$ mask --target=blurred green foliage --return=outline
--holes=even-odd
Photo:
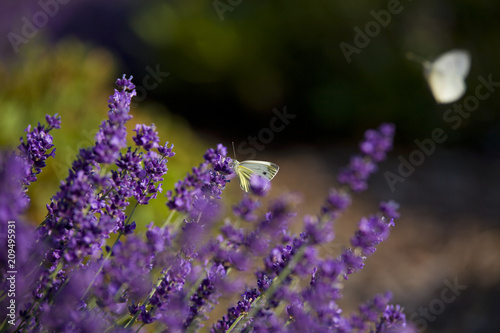
[[[94,145],[94,137],[102,121],[106,119],[108,110],[107,101],[114,88],[114,82],[117,77],[115,61],[110,53],[103,49],[93,48],[75,40],[67,40],[51,47],[32,43],[17,61],[0,63],[0,104],[3,108],[0,118],[4,129],[0,133],[0,144],[5,148],[17,147],[20,136],[25,136],[24,129],[30,124],[45,123],[45,115],[58,113],[62,119],[61,129],[51,131],[56,149],[56,158],[47,160],[47,167],[43,170],[38,179],[30,188],[31,205],[29,214],[32,221],[40,223],[46,213],[45,205],[58,190],[59,182],[65,179],[72,162],[80,149]],[[131,137],[136,123],[155,124],[163,144],[166,140],[174,144],[176,155],[169,160],[169,170],[164,182],[164,192],[145,209],[139,208],[134,215],[138,224],[143,226],[153,220],[159,223],[166,218],[167,212],[164,196],[166,190],[173,188],[175,182],[185,176],[192,166],[197,165],[201,162],[203,153],[209,143],[202,143],[200,139],[190,128],[184,119],[170,114],[163,106],[153,103],[148,104],[147,99],[130,112],[135,116],[128,124],[129,144],[133,144]]]

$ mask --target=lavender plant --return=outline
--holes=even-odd
[[[360,146],[361,151],[337,177],[343,189],[331,189],[319,213],[303,217],[302,233],[292,234],[288,226],[297,219],[293,210],[294,196],[286,195],[271,201],[265,210],[263,205],[271,185],[266,180],[254,175],[250,182],[250,194],[242,193],[242,200],[232,208],[232,216],[224,216],[222,200],[225,187],[234,174],[226,148],[221,144],[205,153],[203,162],[166,193],[166,205],[170,212],[164,221],[149,224],[145,233],[137,232],[132,218],[137,207],[146,205],[158,196],[169,158],[174,156],[173,145],[161,144],[154,126],[136,125],[133,138],[134,147],[127,145],[125,124],[130,120],[130,102],[135,93],[132,81],[124,76],[116,81],[118,87],[109,100],[108,119],[101,124],[93,146],[80,151],[60,189],[47,203],[47,215],[37,228],[31,228],[23,216],[29,202],[28,189],[55,151],[50,131],[61,127],[59,116],[46,116],[47,126],[28,127],[26,141],[22,139],[17,153],[1,152],[0,157],[0,208],[2,244],[8,244],[8,221],[15,221],[16,280],[15,315],[5,315],[1,331],[80,332],[133,332],[144,331],[193,332],[201,330],[215,332],[413,332],[413,328],[407,324],[402,307],[389,304],[392,294],[377,295],[360,306],[358,313],[345,314],[337,303],[350,275],[362,269],[367,258],[374,253],[378,244],[386,239],[399,216],[396,202],[382,202],[378,213],[360,220],[358,229],[341,253],[321,255],[319,249],[335,240],[333,224],[351,204],[352,193],[366,190],[368,179],[392,147],[395,126],[383,123],[377,130],[368,130]],[[5,251],[1,251],[2,311],[8,306],[8,259]],[[222,296],[240,295],[239,300],[219,319],[210,315]],[[236,271],[250,278],[244,286],[236,276]]]

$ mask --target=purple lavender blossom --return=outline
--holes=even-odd
[[[117,81],[118,88],[109,100],[109,119],[103,123],[96,137],[96,146],[81,150],[66,181],[61,184],[60,190],[53,198],[51,204],[47,206],[49,214],[39,232],[39,239],[50,239],[53,247],[46,255],[48,266],[34,291],[36,298],[50,300],[50,294],[64,287],[67,278],[66,274],[78,268],[79,263],[85,258],[96,256],[101,252],[101,248],[111,232],[118,232],[122,235],[132,233],[135,228],[135,222],[126,221],[125,209],[129,204],[129,199],[135,197],[137,204],[146,204],[160,192],[162,177],[167,171],[167,157],[173,156],[172,147],[168,147],[168,143],[162,147],[158,146],[159,138],[153,127],[139,126],[134,141],[146,150],[145,154],[141,152],[129,150],[124,154],[119,151],[126,146],[126,130],[125,123],[132,117],[128,114],[130,107],[130,100],[135,94],[132,82],[124,77]],[[115,163],[118,168],[109,175],[100,175],[101,164]],[[53,280],[51,272],[56,266],[64,268],[61,279]],[[138,285],[148,286],[135,280],[128,280],[131,292]],[[40,306],[33,310],[34,316],[39,310],[43,313],[46,300],[40,302]],[[150,149],[158,148],[159,154]],[[51,124],[57,123],[52,119]],[[101,297],[102,303],[106,299]]]
[[[242,296],[242,300],[238,301],[237,306],[228,309],[228,314],[225,316],[215,324],[213,326],[211,330],[212,333],[219,333],[225,332],[240,315],[245,313],[249,311],[253,302],[260,296],[260,292],[256,289],[252,289],[245,292]]]
[[[250,196],[244,195],[243,199],[237,204],[233,208],[233,212],[235,216],[249,222],[255,221],[259,217],[254,213],[260,206],[260,202],[251,198]]]
[[[152,126],[141,125],[137,124],[134,130],[137,134],[132,138],[138,147],[143,147],[147,152],[153,148],[157,148],[160,140],[156,131],[153,123]]]
[[[332,223],[321,223],[319,219],[315,216],[308,216],[310,215],[304,217],[304,234],[308,239],[309,244],[313,245],[318,244],[327,244],[333,241],[335,236]]]
[[[385,159],[387,152],[391,150],[393,139],[395,132],[395,128],[393,124],[382,124],[378,130],[369,130],[365,132],[365,140],[360,143],[360,149],[363,155],[353,156],[351,159],[349,166],[342,170],[338,177],[338,181],[342,184],[348,185],[352,191],[357,192],[365,191],[368,186],[367,181],[370,175],[377,171],[377,163]]]
[[[173,304],[171,300],[180,297],[185,297],[183,290],[186,280],[192,269],[192,265],[189,261],[184,259],[178,256],[171,262],[171,267],[162,277],[149,300],[154,309],[158,309],[158,318],[152,318],[149,312],[144,308],[140,309],[139,320],[150,324],[154,319],[159,319],[163,322],[167,323],[173,321],[178,323],[177,325],[181,324],[185,317],[181,318],[173,317],[178,315],[177,311],[181,311],[185,313],[189,313],[189,306],[184,302],[175,304],[176,311],[168,311],[169,307]],[[131,314],[136,314],[136,308],[130,308]]]
[[[353,156],[351,158],[349,166],[343,170],[341,172],[338,177],[338,181],[342,184],[346,184],[350,187],[353,192],[360,192],[366,190],[368,186],[366,182],[370,175],[377,171],[377,166],[371,159],[360,156]]]
[[[416,329],[406,324],[406,316],[404,313],[404,309],[399,305],[395,306],[391,304],[392,305],[387,305],[380,320],[377,324],[375,332],[380,333],[415,333]]]
[[[325,204],[322,208],[322,213],[325,214],[330,215],[331,219],[335,220],[337,218],[350,206],[352,199],[348,192],[338,191],[336,189],[332,188],[330,191]]]
[[[272,325],[274,331],[281,331],[285,326],[283,321],[271,311],[282,302],[290,301],[287,311],[292,320],[284,331],[330,331],[345,332],[373,329],[378,320],[383,315],[389,298],[382,300],[376,297],[373,302],[374,309],[369,313],[370,307],[366,307],[362,316],[345,317],[336,302],[341,296],[340,290],[348,275],[363,268],[366,257],[375,251],[375,246],[388,237],[390,227],[394,225],[393,218],[397,216],[397,203],[383,203],[380,210],[391,219],[388,223],[383,217],[374,216],[362,219],[359,224],[359,229],[351,240],[352,249],[347,247],[336,259],[320,259],[312,246],[330,242],[334,238],[333,222],[351,203],[349,192],[332,190],[318,216],[307,216],[304,220],[304,232],[298,237],[282,236],[283,243],[272,248],[269,255],[264,258],[264,268],[256,273],[258,290],[264,293],[265,305],[259,305],[255,302],[244,312],[238,311],[233,307],[229,309],[227,315],[212,327],[212,332],[224,331],[243,316],[255,316],[236,328],[241,330],[249,324],[258,331],[268,331]],[[343,171],[339,177],[340,182],[348,184],[354,192],[366,189],[368,177],[376,170],[376,164],[385,158],[385,154],[392,146],[393,126],[384,124],[376,131],[368,130],[361,148],[363,155],[352,158],[350,166]],[[310,274],[311,278],[310,286],[302,291],[288,289],[293,278],[291,272],[298,277]],[[226,233],[240,240],[242,236],[233,229]],[[304,312],[304,303],[308,304],[308,313]],[[236,212],[241,214],[242,208],[238,206]],[[249,236],[255,237],[255,233],[250,233]],[[259,231],[266,229],[259,226]],[[249,204],[239,204],[244,207]]]
[[[31,168],[29,163],[27,160],[12,153],[0,151],[0,187],[2,190],[0,193],[0,219],[1,223],[6,223],[10,220],[17,220],[20,215],[27,207],[29,203],[29,197],[26,195],[24,185],[27,179],[31,177]]]
[[[55,157],[55,148],[49,152],[50,149],[54,147],[52,135],[48,134],[53,128],[60,128],[61,120],[59,116],[56,113],[54,116],[46,115],[47,127],[38,123],[37,127],[31,129],[31,124],[25,131],[27,132],[26,143],[23,138],[20,139],[21,143],[18,148],[21,153],[26,159],[32,170],[30,175],[26,180],[26,185],[37,180],[35,175],[41,172],[42,168],[46,166],[45,160],[49,157]]]
[[[388,151],[392,150],[392,146],[393,138],[395,134],[395,125],[386,123],[379,126],[378,131],[374,130],[367,130],[365,133],[365,141],[360,143],[360,149],[362,153],[370,157],[373,161],[378,162],[385,160]]]
[[[355,329],[358,331],[366,331],[373,330],[375,325],[384,314],[390,300],[391,300],[392,296],[390,292],[374,296],[373,298],[365,303],[360,305],[358,309],[360,313],[353,314],[350,316],[349,321],[353,329]]]
[[[172,151],[174,146],[172,143],[169,148],[169,142],[167,141],[164,146],[158,146],[158,151],[160,154],[161,155],[166,158],[171,157],[172,157],[176,154]]]
[[[22,310],[24,304],[33,302],[32,295],[33,281],[40,279],[40,272],[39,265],[43,258],[43,254],[46,249],[44,243],[37,243],[36,239],[36,235],[33,231],[33,226],[26,222],[22,217],[10,215],[9,219],[0,219],[0,244],[2,244],[4,249],[0,254],[0,287],[3,292],[3,296],[0,300],[0,305],[3,310],[2,313],[5,318],[12,319],[6,316],[5,310],[10,306],[10,296],[8,297],[8,292],[11,288],[9,279],[13,276],[7,271],[16,271],[15,278],[15,299],[20,311],[16,311],[16,326],[21,323],[23,316]],[[16,187],[20,188],[20,182],[14,186],[6,188],[0,193],[4,194],[9,191],[15,191]],[[30,174],[30,169],[27,163],[24,163],[24,159],[20,159],[25,167],[26,174]],[[18,158],[12,158],[8,160],[15,163]],[[12,261],[12,250],[15,254],[15,260]],[[0,183],[3,183],[3,175],[0,175]],[[11,209],[15,208],[14,204]],[[15,171],[11,174],[15,175]]]
[[[178,182],[175,186],[175,195],[173,191],[167,191],[168,204],[167,205],[170,209],[174,209],[181,212],[191,212],[196,198],[201,197],[219,199],[223,189],[225,188],[225,184],[229,181],[226,177],[233,173],[231,166],[231,160],[226,158],[227,150],[223,145],[219,144],[216,150],[209,148],[204,156],[205,161],[198,167],[193,167],[192,174],[188,174],[185,179]]]
[[[115,81],[117,82],[115,82],[118,88],[123,90],[124,91],[134,92],[135,86],[132,82],[132,77],[131,75],[129,79],[126,78],[125,73],[120,80],[120,78]]]
[[[269,210],[256,226],[254,230],[247,234],[244,241],[244,245],[254,254],[264,254],[272,244],[272,240],[274,240],[285,233],[290,221],[296,214],[289,211],[291,200],[294,198],[283,197],[274,201],[270,206]]]
[[[368,218],[362,218],[359,224],[359,229],[351,240],[351,245],[360,249],[364,255],[368,255],[372,254],[376,250],[375,246],[387,238],[389,234],[389,228],[393,225],[392,221],[388,223],[384,218],[380,218],[375,216]]]
[[[125,311],[128,299],[137,300],[144,299],[152,288],[152,282],[148,279],[148,275],[153,268],[157,246],[147,240],[146,241],[136,235],[131,235],[127,237],[126,242],[117,242],[112,250],[112,256],[113,260],[104,262],[102,271],[93,289],[94,296],[98,298],[100,306],[108,308],[113,313],[120,314]],[[128,286],[126,293],[120,290],[124,285]],[[168,248],[162,248],[161,251],[166,251]]]
[[[339,176],[339,181],[348,186],[342,190],[331,190],[318,214],[305,216],[300,234],[290,233],[290,225],[296,214],[292,212],[294,196],[285,196],[272,201],[266,213],[259,213],[261,202],[270,190],[269,181],[257,176],[250,178],[251,195],[243,194],[242,200],[232,208],[235,219],[226,218],[223,226],[219,225],[223,212],[220,200],[224,189],[233,172],[226,148],[221,145],[204,153],[204,161],[167,193],[168,207],[181,213],[182,228],[174,229],[175,223],[160,228],[151,223],[143,237],[126,209],[134,200],[136,205],[146,205],[162,191],[161,183],[167,171],[168,158],[174,156],[172,144],[161,145],[155,126],[136,125],[133,138],[136,148],[127,147],[125,123],[131,118],[129,111],[131,99],[135,94],[134,84],[124,76],[116,81],[118,88],[110,98],[108,119],[103,122],[96,136],[95,146],[81,150],[66,179],[47,207],[49,214],[34,234],[23,223],[18,230],[20,238],[34,246],[18,252],[25,273],[33,271],[33,281],[20,280],[19,291],[26,303],[20,313],[20,328],[26,330],[127,332],[140,330],[147,324],[153,329],[175,332],[195,331],[202,326],[221,296],[245,290],[241,297],[212,328],[212,332],[223,332],[229,329],[262,332],[335,331],[412,332],[401,307],[389,305],[391,294],[378,295],[359,308],[359,313],[348,316],[337,303],[349,275],[362,269],[368,256],[374,253],[378,244],[387,238],[395,219],[399,217],[398,204],[392,201],[381,203],[380,214],[361,219],[348,247],[336,255],[322,256],[319,246],[328,244],[335,238],[333,223],[352,204],[350,190],[357,192],[366,189],[368,179],[392,147],[394,125],[384,124],[377,130],[368,130],[360,147],[362,154],[352,158],[349,165]],[[29,127],[26,141],[21,143],[22,158],[0,153],[0,184],[9,190],[0,193],[0,217],[18,218],[27,205],[26,187],[45,166],[45,160],[54,153],[52,138],[47,132],[60,126],[58,115],[46,118],[48,126]],[[230,276],[234,270],[255,274],[255,287],[244,287]],[[252,257],[262,259],[261,267],[251,271]],[[118,235],[112,247],[105,244],[113,232]],[[1,234],[7,235],[2,219]]]
[[[400,205],[396,202],[392,200],[391,201],[385,202],[381,202],[380,205],[380,211],[386,216],[390,219],[399,219],[400,215],[398,211]]]
[[[136,95],[135,88],[131,81],[132,77],[127,80],[124,74],[122,78],[116,81],[118,88],[113,95],[109,97],[108,104],[110,110],[108,113],[109,120],[103,121],[96,136],[96,144],[93,149],[96,162],[101,163],[113,163],[117,158],[120,150],[126,146],[126,130],[125,123],[133,117],[129,113],[130,110],[131,98]]]
[[[216,303],[220,294],[217,290],[217,281],[226,278],[227,272],[227,267],[216,261],[207,274],[206,278],[203,279],[195,292],[190,298],[190,302],[189,313],[184,322],[184,327],[188,328],[194,324],[195,320],[202,318],[209,319],[203,315],[208,312],[212,309],[212,305]]]
[[[243,244],[245,236],[244,230],[241,228],[236,228],[232,225],[230,221],[226,221],[223,227],[220,228],[221,234],[228,242],[230,244],[234,244],[237,246]],[[233,213],[237,216],[238,216],[237,213]]]
[[[266,196],[271,187],[269,181],[263,177],[260,176],[256,174],[253,174],[250,179],[250,191],[254,194],[261,197]]]
[[[41,317],[40,323],[44,329],[52,331],[63,332],[73,332],[77,330],[84,332],[92,332],[103,331],[112,324],[109,317],[103,316],[102,312],[96,309],[85,312],[86,305],[81,299],[86,288],[89,284],[95,274],[95,267],[88,265],[79,270],[78,274],[73,274],[67,286],[58,293],[56,301],[51,304],[44,302],[42,306]]]

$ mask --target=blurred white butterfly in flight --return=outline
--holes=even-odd
[[[443,54],[432,62],[426,60],[411,53],[406,54],[409,59],[422,63],[424,70],[424,74],[434,97],[437,102],[443,104],[455,102],[463,96],[466,90],[465,79],[469,72],[470,66],[470,54],[467,50],[454,49]]]

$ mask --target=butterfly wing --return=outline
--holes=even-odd
[[[235,171],[239,178],[241,187],[243,191],[249,192],[250,184],[250,179],[253,174],[256,174],[268,180],[272,180],[279,170],[279,166],[273,163],[264,161],[258,161],[248,160],[235,164]]]
[[[428,78],[428,83],[430,87],[432,93],[434,97],[437,102],[443,104],[452,103],[458,100],[465,94],[466,90],[466,86],[462,76],[451,73],[444,73],[432,71]]]
[[[470,68],[470,55],[468,51],[464,50],[452,50],[443,54],[433,61],[432,66],[433,70],[444,73],[452,73],[464,78],[468,75]]]
[[[468,52],[463,50],[453,50],[443,54],[432,63],[428,63],[424,64],[424,69],[426,74],[427,80],[434,97],[438,103],[452,103],[462,97],[466,90],[465,78],[468,74],[470,69],[470,56]]]

